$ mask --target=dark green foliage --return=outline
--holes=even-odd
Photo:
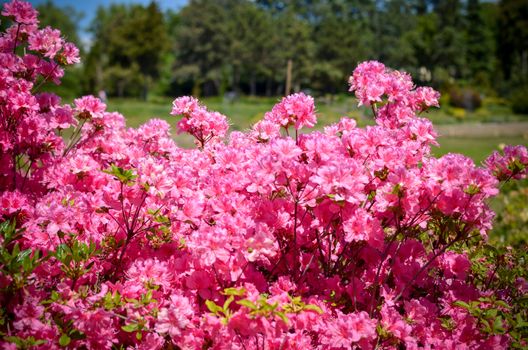
[[[159,78],[165,51],[168,47],[168,35],[163,14],[155,2],[151,2],[148,6],[136,5],[122,5],[114,4],[107,8],[100,7],[91,27],[91,31],[94,36],[94,42],[85,63],[85,73],[88,78],[88,89],[92,91],[103,89],[112,95],[123,96],[139,96],[145,99],[154,80]]]
[[[472,265],[472,277],[477,285],[493,291],[488,297],[484,297],[468,302],[456,301],[453,306],[465,309],[477,319],[480,329],[485,333],[492,335],[505,333],[507,328],[512,341],[510,345],[512,349],[524,349],[526,340],[528,336],[528,300],[524,291],[525,286],[528,275],[528,254],[526,250],[526,246],[516,249],[500,244],[489,245],[484,243],[481,249],[476,249],[471,257]],[[508,296],[508,304],[499,298],[506,289],[514,292]]]
[[[525,0],[503,0],[499,2],[498,21],[498,25],[499,29],[498,34],[498,54],[501,62],[501,66],[504,74],[507,79],[511,78],[516,81],[522,81],[526,82],[528,79],[528,2]]]
[[[518,247],[528,247],[528,179],[520,181],[513,181],[505,184],[501,190],[501,194],[491,203],[497,214],[492,233],[490,237],[494,243],[501,243]]]
[[[465,87],[453,86],[448,90],[450,104],[455,107],[463,108],[466,110],[473,111],[479,108],[482,104],[482,100],[479,91],[476,90],[470,87]]]
[[[269,1],[224,0],[220,1],[199,0],[190,2],[179,13],[178,29],[171,35],[175,44],[173,92],[180,91],[177,87],[191,86],[194,94],[223,94],[227,89],[252,94],[282,94],[287,62],[290,58],[293,63],[293,86],[296,91],[309,87],[319,92],[330,93],[344,92],[346,80],[359,60],[375,59],[382,61],[388,66],[405,69],[417,77],[419,81],[441,87],[443,83],[455,79],[464,79],[473,85],[489,89],[490,83],[496,71],[495,34],[498,30],[496,19],[498,4],[482,4],[477,0],[465,2],[459,0],[393,1],[323,0]]]
[[[346,80],[358,62],[373,59],[382,61],[386,66],[407,70],[421,84],[431,85],[446,92],[453,83],[471,86],[482,94],[511,96],[511,91],[526,84],[528,77],[528,3],[524,0],[503,0],[496,2],[477,0],[380,0],[291,0],[287,1],[269,0],[191,0],[180,9],[174,8],[163,14],[154,1],[148,6],[133,4],[113,4],[99,8],[90,30],[94,39],[83,61],[84,71],[68,75],[82,81],[85,92],[95,93],[103,89],[111,96],[146,98],[152,88],[157,95],[223,95],[227,93],[274,96],[284,94],[288,61],[292,61],[292,87],[294,91],[310,88],[313,95],[346,92]],[[43,14],[43,23],[59,27],[68,39],[78,42],[76,23],[78,14],[63,16],[64,11],[47,2],[38,7]],[[74,91],[79,88],[66,81],[64,91]],[[477,99],[472,99],[470,110],[478,105]]]
[[[514,91],[511,97],[511,101],[512,107],[513,112],[519,114],[528,114],[528,85],[524,85]]]
[[[20,244],[19,240],[22,236],[23,230],[19,228],[14,218],[9,220],[5,220],[0,219],[0,232],[2,243],[0,246],[0,273],[5,276],[11,276],[12,280],[1,288],[9,294],[24,287],[28,278],[35,269],[40,265],[43,260],[47,258],[42,256],[42,252],[38,250],[27,249],[23,249]]]
[[[494,54],[495,48],[494,35],[491,26],[486,25],[483,11],[479,0],[470,0],[467,2],[466,17],[466,50],[467,72],[470,77],[482,80],[478,82],[484,85],[488,85],[492,76],[494,68]]]

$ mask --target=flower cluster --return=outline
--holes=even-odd
[[[192,97],[180,97],[173,102],[173,108],[171,112],[172,115],[182,115],[183,117],[178,124],[179,132],[186,132],[195,137],[197,145],[202,148],[210,141],[216,142],[225,136],[229,127],[226,117],[220,113],[208,111],[204,106],[200,105],[199,101]]]
[[[228,136],[225,116],[209,111],[191,96],[175,99],[172,114],[182,116],[178,128],[196,137],[198,149],[180,149],[170,136],[168,123],[154,119],[137,129],[126,128],[124,116],[106,111],[105,104],[91,96],[75,100],[73,106],[61,103],[56,95],[39,92],[40,82],[59,79],[62,64],[77,61],[76,50],[64,43],[53,29],[37,30],[36,14],[27,3],[15,0],[5,5],[3,13],[15,22],[0,39],[0,53],[3,65],[0,71],[0,292],[0,343],[3,348],[26,348],[243,349],[504,348],[527,341],[514,335],[512,324],[505,318],[511,293],[527,293],[505,288],[492,300],[492,273],[480,284],[468,255],[484,242],[494,215],[485,201],[496,194],[500,179],[526,176],[526,148],[507,149],[505,157],[493,155],[487,167],[476,167],[468,157],[450,154],[437,159],[429,152],[437,137],[430,122],[415,115],[437,104],[438,94],[427,88],[414,88],[409,75],[385,69],[380,62],[361,63],[350,80],[361,103],[387,102],[377,112],[376,125],[360,129],[348,117],[320,131],[296,134],[295,138],[281,134],[280,129],[312,127],[316,121],[313,99],[302,94],[287,96],[247,133],[232,131]],[[62,138],[62,130],[69,129],[67,142]]]
[[[308,96],[303,93],[296,93],[283,98],[282,101],[273,107],[272,111],[267,113],[264,120],[286,128],[291,125],[294,125],[297,130],[305,126],[311,128],[315,125],[317,121],[315,112],[314,99],[310,96]]]
[[[375,116],[379,119],[381,123],[387,126],[396,125],[407,122],[415,117],[416,113],[420,113],[433,106],[438,107],[439,93],[431,88],[427,87],[419,87],[415,89],[410,75],[399,71],[392,71],[387,69],[382,63],[374,61],[360,63],[349,80],[350,86],[350,91],[354,91],[359,101],[359,106],[364,105],[372,106]],[[390,102],[382,106],[378,112],[377,104],[385,101]]]
[[[517,179],[525,178],[528,173],[528,169],[526,165],[528,162],[528,152],[525,146],[505,146],[502,156],[498,151],[494,151],[485,161],[486,166],[490,169],[497,178],[504,181],[512,178]]]

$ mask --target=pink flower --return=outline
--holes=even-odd
[[[440,93],[429,87],[418,87],[414,92],[415,103],[424,107],[425,108],[433,106],[439,107],[439,103]]]
[[[369,62],[364,62],[357,66],[349,80],[350,87],[349,91],[355,91],[359,101],[359,106],[364,105],[369,105],[373,102],[377,102],[381,101],[381,97],[384,93],[385,89],[386,80],[384,75],[385,71],[385,67],[382,63],[375,61],[367,61]]]
[[[347,117],[321,131],[288,136],[288,127],[313,127],[316,121],[314,99],[301,93],[285,97],[248,132],[232,132],[227,143],[222,142],[228,131],[227,117],[209,110],[193,97],[176,98],[171,113],[180,116],[179,129],[194,136],[201,150],[177,148],[167,122],[153,119],[136,129],[127,127],[122,114],[105,112],[106,105],[92,96],[77,98],[72,107],[53,94],[33,92],[43,78],[59,83],[65,65],[78,62],[78,49],[62,40],[59,32],[50,28],[38,30],[31,6],[16,0],[4,6],[4,14],[29,24],[14,23],[0,38],[0,217],[0,243],[10,262],[0,277],[0,299],[7,315],[4,326],[6,339],[43,342],[42,347],[57,347],[67,341],[70,348],[110,348],[119,343],[137,349],[176,347],[183,349],[374,348],[508,348],[512,326],[503,321],[504,334],[489,337],[478,320],[453,301],[471,302],[494,292],[470,276],[476,245],[448,246],[480,231],[484,239],[494,216],[486,201],[497,193],[498,180],[525,177],[528,158],[526,147],[507,147],[489,158],[484,169],[460,154],[434,158],[430,149],[437,137],[430,121],[415,115],[438,103],[438,93],[428,88],[415,88],[409,74],[388,69],[378,61],[360,64],[349,81],[361,104],[384,103],[376,109],[376,125],[363,128]],[[518,277],[514,286],[503,286],[494,297],[505,302],[528,289],[525,279]],[[62,129],[78,125],[70,140],[64,143]],[[13,40],[30,50],[13,50]],[[10,347],[3,339],[0,347]]]
[[[370,340],[374,339],[376,332],[376,321],[370,319],[366,312],[363,311],[358,313],[344,314],[338,314],[338,317],[334,321],[327,324],[328,328],[324,330],[325,335],[324,337],[323,344],[329,345],[333,348],[350,348],[352,343],[356,343],[363,339]]]
[[[266,142],[275,137],[280,136],[280,125],[276,124],[270,120],[265,119],[258,122],[253,126],[253,130],[252,134],[257,141],[262,142]]]
[[[61,54],[61,55],[64,59],[66,63],[67,64],[72,65],[70,64],[80,63],[79,50],[73,43],[64,43],[63,50]]]
[[[146,289],[156,286],[161,287],[163,291],[170,291],[170,283],[173,276],[168,270],[166,262],[161,262],[155,258],[154,259],[136,260],[130,267],[126,273],[128,281],[140,284]]]
[[[106,109],[106,105],[102,101],[97,98],[93,96],[85,96],[74,100],[75,108],[76,112],[80,114],[80,118],[93,119],[103,119],[103,114]]]
[[[57,54],[62,48],[64,42],[60,35],[60,31],[53,29],[49,26],[43,29],[32,33],[29,37],[28,41],[30,49],[42,53],[46,57],[50,58],[54,58]]]
[[[193,316],[193,308],[188,299],[182,296],[174,294],[170,296],[170,302],[168,307],[164,307],[159,310],[157,321],[155,328],[158,333],[165,334],[167,333],[172,339],[175,344],[182,336],[183,331],[191,325],[191,320]]]
[[[229,127],[226,117],[218,112],[211,112],[199,104],[198,100],[192,97],[185,96],[175,99],[173,103],[172,115],[183,115],[183,117],[178,124],[179,132],[186,132],[194,136],[199,147],[203,148],[207,143],[211,141],[215,143],[225,136]]]
[[[295,125],[296,130],[300,129],[304,126],[311,128],[315,125],[317,121],[315,111],[314,102],[313,98],[302,93],[296,93],[283,98],[281,102],[274,106],[271,112],[265,116],[265,120],[268,120],[285,127],[291,124]]]
[[[403,341],[409,341],[411,337],[412,327],[408,324],[405,321],[402,317],[393,307],[389,307],[386,305],[384,305],[381,310],[381,314],[382,318],[381,323],[385,330],[395,337]]]
[[[177,98],[173,102],[173,107],[171,113],[173,115],[189,115],[196,110],[202,108],[199,103],[199,102],[196,98],[189,96],[185,96]]]
[[[493,152],[484,162],[485,166],[492,172],[495,177],[501,181],[512,179],[520,179],[525,177],[528,173],[528,151],[526,147],[521,145],[516,146],[507,146],[504,148],[503,155],[496,151]]]
[[[343,230],[345,234],[344,238],[346,242],[361,241],[369,241],[370,245],[377,246],[382,242],[384,237],[380,223],[377,219],[373,217],[365,210],[359,207],[350,218],[343,222]]]
[[[37,11],[33,9],[32,5],[28,2],[16,0],[12,0],[11,2],[5,3],[3,7],[2,14],[4,16],[13,18],[16,22],[28,25],[34,24],[38,24],[37,15]]]
[[[448,278],[454,278],[464,280],[467,276],[471,268],[471,264],[466,255],[454,253],[455,252],[445,252],[440,258],[440,266],[443,268],[445,277]]]

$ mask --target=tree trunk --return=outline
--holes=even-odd
[[[252,72],[250,78],[250,94],[251,96],[255,96],[256,94],[256,76],[255,72]]]
[[[143,101],[147,101],[149,88],[149,83],[146,77],[144,82],[142,92],[142,96],[141,96]]]
[[[199,79],[195,79],[193,84],[192,91],[192,95],[195,97],[200,97],[201,93],[201,87],[202,81]]]
[[[240,78],[239,67],[235,66],[233,68],[233,91],[234,91],[238,94],[240,90],[239,86]]]
[[[265,93],[267,97],[270,97],[272,93],[272,82],[271,78],[267,78],[266,83],[266,93]]]
[[[117,83],[117,94],[120,98],[124,96],[124,92],[125,82],[124,80],[118,80]]]
[[[292,72],[292,61],[290,58],[287,63],[286,81],[285,92],[285,96],[289,95],[291,91]]]

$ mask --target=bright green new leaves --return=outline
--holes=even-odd
[[[115,165],[111,165],[110,169],[104,170],[105,173],[112,175],[120,182],[126,185],[130,186],[135,183],[134,182],[134,181],[137,177],[133,169],[130,169],[126,170],[122,168]]]
[[[93,241],[88,244],[81,242],[73,235],[72,235],[68,242],[59,245],[53,255],[58,260],[62,263],[61,269],[67,277],[75,281],[80,277],[90,271],[96,260],[88,261],[98,253],[97,247]]]
[[[251,318],[263,317],[269,319],[280,318],[286,325],[289,321],[287,315],[303,312],[315,312],[321,314],[324,312],[316,305],[308,304],[302,301],[301,297],[293,297],[289,296],[291,302],[282,305],[275,301],[271,301],[266,294],[260,294],[256,301],[241,297],[246,296],[246,290],[243,288],[238,289],[234,288],[225,288],[223,294],[228,296],[222,306],[218,305],[213,301],[207,299],[206,305],[210,312],[221,319],[222,324],[227,325],[233,314],[239,310],[230,308],[236,297],[241,298],[234,303],[248,310],[248,313]]]

